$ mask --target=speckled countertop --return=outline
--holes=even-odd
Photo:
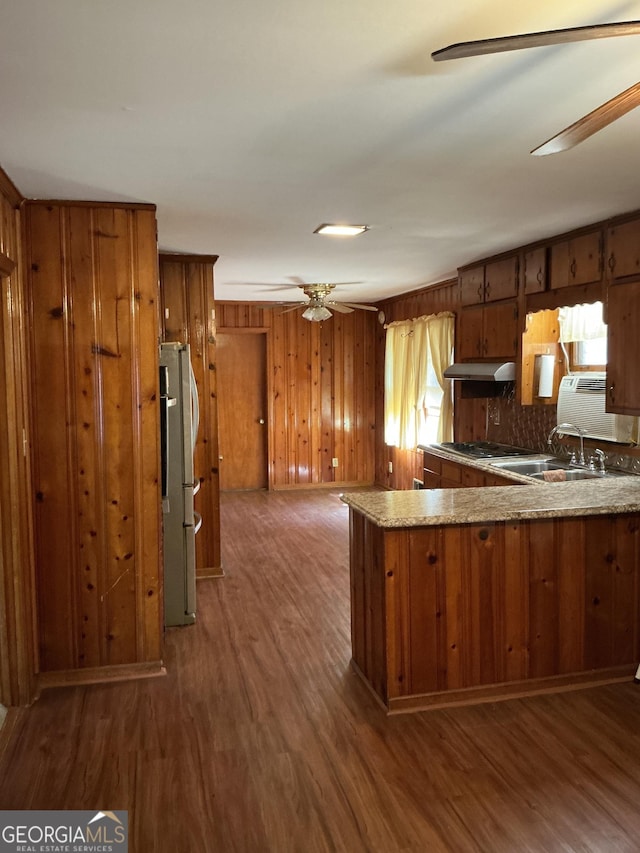
[[[505,486],[423,490],[351,492],[343,496],[343,501],[382,528],[416,527],[449,524],[477,523],[551,517],[562,517],[640,512],[640,476],[622,476],[609,479],[583,480],[560,483],[540,483],[514,474],[514,487]],[[442,452],[443,457],[472,465],[468,458]],[[488,463],[475,460],[474,467],[498,473]]]

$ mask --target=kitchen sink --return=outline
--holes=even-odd
[[[489,463],[494,467],[504,470],[525,475],[536,475],[544,471],[561,470],[568,468],[561,461],[548,459],[538,460],[524,460],[518,461],[511,460]]]
[[[571,462],[564,462],[558,459],[548,458],[533,460],[516,460],[512,459],[495,461],[490,463],[494,467],[501,470],[528,476],[535,480],[549,482],[561,482],[590,479],[601,479],[628,475],[623,471],[606,471],[602,472],[580,467],[574,467]],[[564,476],[554,479],[545,477],[545,472],[555,472],[554,471],[562,472]]]
[[[538,480],[543,480],[546,482],[563,482],[576,480],[593,479],[600,479],[607,476],[607,474],[600,474],[594,471],[583,469],[564,469],[562,479],[546,479],[543,472],[531,474],[532,478]],[[563,470],[560,466],[557,470]]]

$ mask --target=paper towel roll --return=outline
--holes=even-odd
[[[535,362],[537,381],[537,396],[541,398],[549,398],[553,396],[555,361],[554,354],[536,355]]]

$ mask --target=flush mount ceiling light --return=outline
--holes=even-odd
[[[312,233],[333,236],[356,236],[368,230],[370,226],[364,225],[345,225],[326,223],[317,227]]]

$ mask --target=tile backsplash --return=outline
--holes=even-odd
[[[557,422],[555,406],[520,406],[513,396],[488,398],[487,402],[487,440],[533,449],[542,453],[549,452],[547,437]],[[610,445],[606,450],[606,467],[615,468],[640,475],[640,458],[612,451]],[[567,454],[566,447],[561,441],[555,441],[551,448],[554,453],[562,456]]]

